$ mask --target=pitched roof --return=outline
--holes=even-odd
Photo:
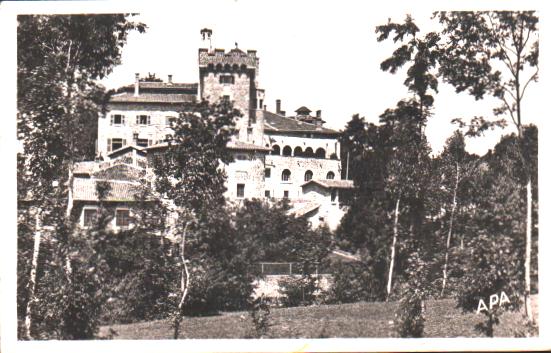
[[[73,173],[76,174],[90,174],[98,170],[99,166],[99,163],[94,161],[84,161],[80,162],[76,162],[74,165]]]
[[[228,149],[238,150],[259,151],[271,151],[271,148],[266,147],[249,143],[238,141],[230,141],[226,144]]]
[[[110,103],[161,103],[178,104],[196,102],[196,95],[188,93],[158,93],[142,92],[137,96],[130,92],[123,92],[113,95],[110,99]]]
[[[309,184],[314,183],[326,188],[348,189],[354,188],[354,184],[352,180],[338,180],[328,179],[320,180],[312,179],[308,181],[301,185],[301,187],[303,187]]]
[[[333,135],[337,135],[340,133],[338,131],[326,128],[309,123],[296,120],[296,119],[287,117],[267,111],[261,111],[264,117],[265,131],[269,133],[270,132],[309,132],[317,134]]]
[[[302,106],[296,110],[295,111],[295,112],[300,113],[305,113],[307,114],[311,112],[311,110],[304,106]]]
[[[107,155],[111,157],[115,155],[125,154],[123,152],[127,151],[134,149],[141,155],[145,155],[144,150],[144,148],[139,146],[133,145],[127,145],[108,153]]]
[[[128,201],[135,201],[135,195],[139,192],[140,188],[139,183],[122,181],[104,180],[84,178],[74,178],[73,185],[73,197],[75,201],[98,201],[98,196],[96,190],[96,186],[98,181],[106,182],[111,187],[109,192],[104,201],[117,201],[121,202]]]
[[[297,217],[301,217],[315,210],[320,207],[320,203],[314,202],[308,202],[304,203],[295,203],[293,207],[287,211],[287,214],[296,216]]]
[[[271,148],[266,147],[249,143],[238,141],[229,141],[226,146],[227,148],[235,150],[239,150],[260,151],[271,151]],[[150,150],[166,148],[170,145],[166,142],[162,142],[155,145],[149,146],[143,149]]]

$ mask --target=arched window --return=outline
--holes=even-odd
[[[291,174],[290,170],[286,169],[284,170],[283,170],[281,179],[283,180],[281,181],[289,181],[290,179]]]
[[[311,147],[307,147],[305,150],[303,155],[306,157],[313,157],[314,154],[312,149]]]
[[[272,150],[271,154],[274,155],[280,155],[280,146],[276,145],[274,145],[272,146]]]
[[[313,177],[313,172],[309,170],[308,169],[305,173],[304,177],[304,181],[308,181],[312,179]]]
[[[332,171],[331,171],[327,173],[326,178],[326,179],[330,179],[330,180],[334,179],[335,175]]]
[[[293,155],[296,156],[301,156],[303,152],[302,153],[302,148],[300,146],[296,146],[298,147],[295,147]]]
[[[315,157],[318,158],[325,158],[325,150],[322,148],[318,148],[315,153]]]
[[[283,156],[291,156],[292,154],[292,148],[289,146],[285,146],[283,149]]]

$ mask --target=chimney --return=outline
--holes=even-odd
[[[139,96],[139,73],[136,73],[135,76],[135,83],[134,96]]]
[[[280,114],[281,112],[281,101],[282,100],[278,99],[276,101],[276,114]]]
[[[266,111],[267,109],[267,105],[263,105],[263,110]]]
[[[168,77],[168,84],[172,84],[172,74],[169,74]]]
[[[317,118],[321,118],[321,110],[317,110],[316,112],[316,116]]]

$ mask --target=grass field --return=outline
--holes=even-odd
[[[291,308],[276,308],[271,310],[269,338],[277,338],[376,337],[378,338],[395,337],[394,316],[398,304],[394,302],[373,302],[336,305],[327,305]],[[465,314],[455,307],[455,302],[450,299],[428,301],[426,306],[427,312],[427,319],[425,323],[425,337],[478,337],[482,335],[474,329],[475,324],[483,320],[485,316],[472,313]],[[235,313],[225,313],[217,316],[185,318],[182,324],[183,329],[182,338],[249,338],[253,328],[252,322],[247,312],[237,312]],[[110,328],[116,331],[115,339],[171,339],[172,330],[168,319],[148,322],[120,325],[105,326],[100,329],[100,336],[106,336]],[[503,314],[501,323],[495,329],[495,336],[512,337],[516,329],[520,328],[523,322],[523,318],[520,312],[508,313]],[[537,303],[534,310],[537,314]]]

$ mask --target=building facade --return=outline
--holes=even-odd
[[[258,87],[259,58],[254,50],[243,51],[237,48],[227,51],[220,49],[199,49],[198,55],[199,83],[174,83],[170,74],[167,81],[141,79],[137,73],[133,84],[122,87],[111,98],[107,106],[107,112],[99,117],[98,126],[97,157],[95,169],[102,165],[113,167],[117,159],[122,163],[125,155],[132,153],[135,158],[127,158],[137,168],[147,169],[147,165],[135,165],[139,155],[146,155],[161,147],[171,131],[170,124],[187,105],[204,99],[212,103],[228,99],[243,115],[236,120],[236,133],[228,145],[235,162],[222,166],[227,174],[226,197],[230,202],[253,198],[269,200],[287,198],[292,205],[291,213],[309,218],[314,226],[325,224],[334,229],[340,220],[344,211],[335,195],[342,189],[352,188],[352,181],[341,181],[341,170],[339,132],[324,127],[320,109],[314,114],[306,107],[299,107],[291,117],[281,110],[281,100],[276,100],[276,112],[267,111],[265,104],[265,91]]]

